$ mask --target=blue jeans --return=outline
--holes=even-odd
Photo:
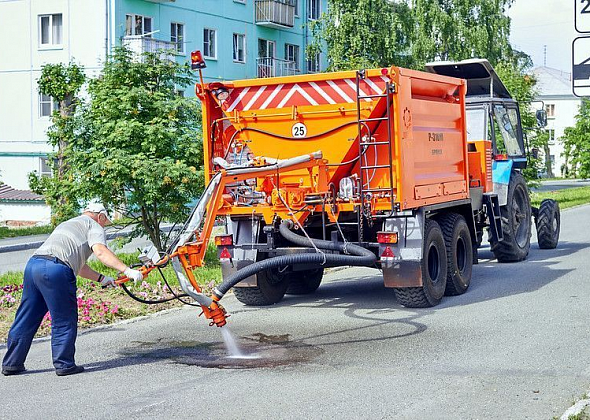
[[[41,259],[34,256],[28,261],[24,274],[23,291],[22,300],[16,314],[15,320],[8,334],[7,350],[1,366],[11,369],[24,369],[24,363],[30,348],[34,336],[48,310],[52,319],[51,347],[54,367],[58,369],[64,369],[74,366],[75,341],[77,336],[77,323],[78,319],[76,291],[76,277],[71,268],[54,260]]]

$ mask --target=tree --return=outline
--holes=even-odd
[[[411,53],[415,68],[422,68],[426,62],[437,60],[449,60],[453,61],[476,57],[486,58],[494,65],[512,56],[512,50],[509,42],[510,26],[510,19],[506,13],[513,0],[412,0],[412,9],[414,20]]]
[[[29,187],[35,192],[43,195],[52,209],[52,224],[56,224],[77,214],[79,210],[74,178],[68,162],[68,156],[71,144],[75,138],[78,121],[76,115],[77,108],[81,101],[77,96],[86,80],[83,67],[73,63],[66,65],[61,63],[44,65],[38,83],[39,91],[43,94],[50,96],[59,104],[58,110],[53,113],[51,118],[52,124],[48,131],[48,140],[56,152],[49,154],[49,165],[52,170],[52,177],[40,177],[35,173],[29,174]]]
[[[354,69],[395,65],[421,70],[426,62],[437,60],[458,60],[475,57],[486,57],[493,65],[508,58],[512,53],[509,41],[510,19],[505,13],[513,0],[409,0],[396,2],[387,0],[328,0],[328,10],[320,20],[311,25],[315,40],[307,51],[311,53],[317,52],[325,42],[330,70]]]
[[[188,214],[187,204],[202,192],[203,178],[200,168],[203,163],[199,108],[195,98],[185,98],[179,95],[177,89],[193,83],[194,78],[187,64],[181,65],[159,53],[145,53],[139,58],[126,49],[118,47],[107,61],[101,74],[90,81],[88,91],[90,99],[81,116],[81,132],[72,146],[71,162],[81,198],[88,199],[98,196],[107,207],[115,208],[138,222],[137,234],[145,233],[160,251],[165,247],[161,227],[162,221],[183,222]]]
[[[590,100],[583,98],[579,111],[575,118],[576,124],[572,127],[566,128],[563,136],[564,142],[565,156],[570,168],[568,175],[578,176],[584,178],[590,177]]]
[[[327,47],[329,70],[342,70],[389,66],[395,63],[399,65],[406,64],[411,28],[411,14],[408,6],[404,3],[397,3],[386,0],[328,0],[328,9],[321,19],[310,24],[315,39],[308,49],[308,53],[312,54],[323,49],[324,43]]]

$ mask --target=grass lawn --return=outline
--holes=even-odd
[[[103,289],[94,282],[79,277],[77,295],[79,319],[79,328],[85,328],[102,324],[107,324],[121,320],[149,314],[173,307],[181,306],[180,302],[174,300],[168,303],[152,305],[143,304],[132,299],[120,287],[108,289]],[[13,272],[0,275],[0,342],[5,342],[21,298],[23,276],[23,272]],[[130,290],[135,294],[147,300],[156,300],[173,296],[170,292],[158,271],[154,270],[143,282],[135,285],[131,282],[127,283]],[[204,285],[204,291],[209,292],[221,279],[220,265],[216,255],[215,247],[210,246],[205,259],[206,265],[194,272],[200,285]],[[168,266],[162,270],[168,283],[175,293],[179,294],[179,286],[172,268]],[[116,271],[108,268],[98,261],[92,261],[88,264],[98,272],[116,277]],[[50,333],[51,320],[47,314],[36,336],[46,336]],[[118,254],[119,258],[129,265],[138,262],[136,254]]]
[[[0,239],[35,235],[51,233],[53,229],[53,227],[49,225],[45,226],[37,226],[21,228],[14,228],[0,227]]]
[[[573,188],[561,190],[544,192],[535,192],[531,193],[531,201],[533,206],[538,207],[543,199],[552,199],[558,202],[561,210],[578,205],[590,203],[590,187],[580,187],[576,188]]]

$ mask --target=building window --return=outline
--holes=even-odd
[[[51,177],[52,175],[52,171],[49,165],[49,159],[46,157],[41,157],[39,163],[39,175],[43,177]]]
[[[57,101],[54,100],[51,96],[40,93],[39,98],[39,117],[50,117],[54,111],[58,110],[59,105]]]
[[[233,61],[241,63],[245,63],[245,35],[241,34],[233,33]]]
[[[178,97],[183,98],[185,97],[185,91],[183,90],[176,90],[175,92]]]
[[[293,0],[294,10],[294,15],[295,17],[299,17],[299,0]]]
[[[152,27],[152,18],[150,17],[140,15],[128,14],[126,16],[126,36],[137,35],[146,35],[146,37],[151,37]]]
[[[555,104],[546,104],[545,109],[546,109],[547,117],[550,118],[554,118],[555,116]]]
[[[321,4],[320,0],[307,0],[308,2],[308,19],[311,20],[317,20],[320,18],[321,12]]]
[[[178,23],[171,23],[171,42],[176,44],[176,51],[179,53],[185,53],[184,44],[184,24]]]
[[[246,3],[246,0],[233,0],[234,2],[244,4]]]
[[[212,59],[216,59],[216,30],[212,29],[204,28],[203,56]]]
[[[285,44],[285,59],[286,61],[290,61],[294,63],[294,69],[298,71],[300,67],[299,66],[299,48],[301,48],[297,45],[289,44]]]
[[[548,144],[550,145],[554,145],[555,135],[555,130],[553,129],[549,129],[547,130],[548,134]]]
[[[320,53],[316,53],[311,57],[307,60],[307,72],[310,73],[315,73],[320,72]]]
[[[53,14],[49,15],[39,15],[39,42],[40,46],[58,46],[62,44],[62,14]]]

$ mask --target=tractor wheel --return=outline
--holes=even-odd
[[[555,249],[558,243],[560,232],[560,213],[559,204],[554,200],[546,199],[541,202],[535,221],[537,232],[538,244],[540,249]]]
[[[435,306],[440,302],[444,294],[446,288],[447,274],[447,258],[444,237],[439,225],[435,220],[427,219],[424,230],[424,235],[423,256],[421,266],[423,286],[421,287],[394,288],[394,293],[399,303],[406,307],[413,308],[422,308]]]
[[[256,274],[257,278],[257,287],[234,287],[233,290],[236,297],[239,301],[246,305],[253,306],[265,306],[274,304],[280,301],[284,296],[289,284],[288,278],[284,275],[282,275],[276,270],[265,270]]]
[[[459,295],[465,293],[470,284],[472,274],[473,252],[473,247],[469,228],[463,216],[456,213],[449,213],[441,217],[439,221],[445,241],[447,258],[447,280],[446,284],[445,295]]]
[[[499,262],[514,262],[524,260],[527,256],[529,252],[530,246],[532,211],[531,207],[529,194],[524,177],[519,172],[512,172],[508,189],[507,201],[507,205],[500,208],[502,221],[503,241],[491,241],[491,249]]]
[[[320,285],[323,277],[323,268],[293,272],[289,274],[289,285],[286,291],[286,294],[297,295],[301,295],[310,294],[316,291]]]

